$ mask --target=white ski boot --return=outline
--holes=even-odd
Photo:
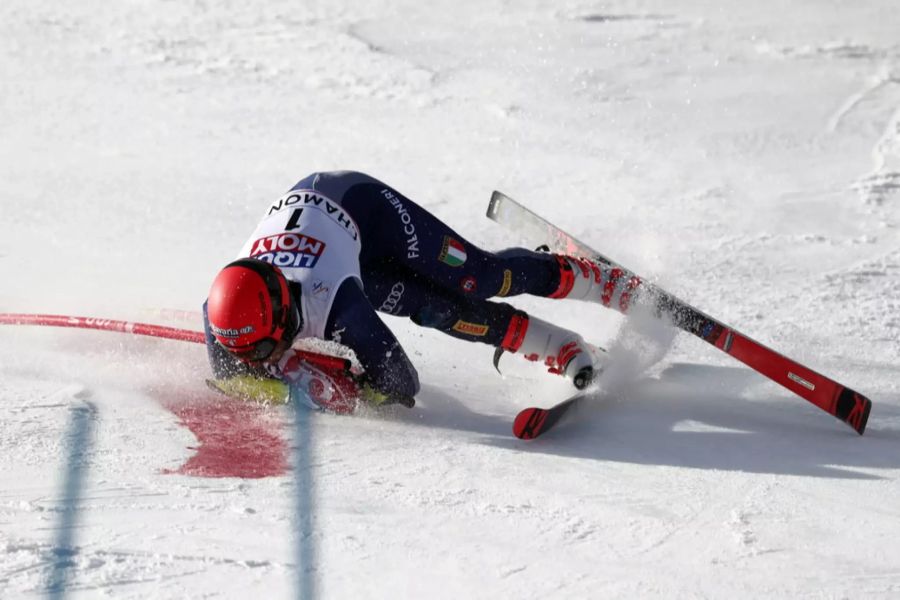
[[[560,283],[558,289],[548,297],[556,299],[570,298],[589,302],[598,303],[623,313],[627,313],[642,282],[640,278],[627,270],[584,258],[561,255],[554,255],[560,267]]]
[[[578,334],[534,317],[521,313],[514,316],[503,342],[495,353],[494,362],[496,368],[503,351],[521,352],[527,360],[543,362],[551,373],[563,375],[571,379],[576,389],[583,389],[589,386],[602,370],[605,354],[603,350],[588,343]]]

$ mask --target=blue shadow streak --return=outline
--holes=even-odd
[[[315,493],[312,462],[313,438],[313,423],[314,411],[293,399],[290,404],[293,408],[295,429],[294,442],[294,475],[296,487],[296,537],[297,599],[302,600],[313,600],[316,596],[316,551],[313,520],[315,505]],[[292,389],[292,393],[298,393],[298,389]]]
[[[65,469],[61,503],[59,508],[60,520],[57,526],[57,535],[52,550],[54,560],[48,590],[48,598],[58,600],[64,597],[69,568],[75,565],[73,558],[78,552],[74,539],[79,515],[78,504],[82,494],[84,478],[88,470],[86,459],[91,445],[94,419],[96,415],[96,408],[92,403],[84,402],[82,406],[70,408],[70,422],[67,436],[71,441],[71,447]]]

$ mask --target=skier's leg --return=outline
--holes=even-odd
[[[367,266],[399,264],[446,289],[461,293],[467,297],[479,299],[527,294],[558,299],[569,298],[599,303],[623,312],[628,310],[640,280],[631,273],[589,260],[516,248],[493,253],[485,251],[471,243],[433,215],[389,186],[365,174],[353,172],[314,174],[294,186],[318,189],[333,198],[338,198],[347,212],[352,215],[360,227],[363,243],[360,259],[364,270]]]
[[[436,329],[456,338],[473,342],[481,342],[512,353],[520,352],[527,359],[544,363],[550,372],[568,376],[579,389],[585,387],[600,369],[603,361],[602,352],[584,341],[580,335],[531,316],[505,303],[499,303],[451,292],[402,267],[390,269],[367,269],[363,275],[367,298],[380,310],[398,316],[406,316],[418,325]]]
[[[363,245],[360,260],[363,267],[400,265],[446,289],[477,299],[518,295],[525,293],[546,297],[559,287],[559,266],[551,255],[518,248],[494,253],[486,251],[473,244],[429,212],[387,185],[362,174],[354,174],[355,185],[343,184],[341,201],[343,207],[359,225]]]
[[[570,298],[596,302],[623,312],[628,310],[634,290],[641,281],[630,273],[588,260],[516,248],[490,253],[472,244],[430,213],[386,184],[360,172],[313,173],[296,184],[293,189],[316,189],[341,204],[360,226],[363,242],[361,261],[363,266],[379,264],[400,264],[450,290],[461,291],[465,296],[483,299],[524,294],[553,298]]]
[[[403,265],[381,265],[364,267],[362,273],[365,295],[378,311],[400,317],[408,317],[417,325],[437,329],[452,336],[469,341],[486,343],[496,347],[501,345],[506,330],[515,313],[521,312],[508,304],[490,302],[458,293],[447,289],[428,278],[421,276]]]

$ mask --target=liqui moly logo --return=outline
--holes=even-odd
[[[252,245],[250,257],[267,262],[281,268],[313,268],[325,250],[325,243],[319,240],[305,235],[292,233],[283,233],[258,239]]]

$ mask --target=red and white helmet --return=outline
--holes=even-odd
[[[286,279],[280,269],[266,262],[244,257],[225,266],[214,279],[208,297],[207,312],[211,332],[220,345],[244,362],[255,362],[264,360],[271,355],[280,340],[293,338],[300,326],[300,314],[294,302]]]

